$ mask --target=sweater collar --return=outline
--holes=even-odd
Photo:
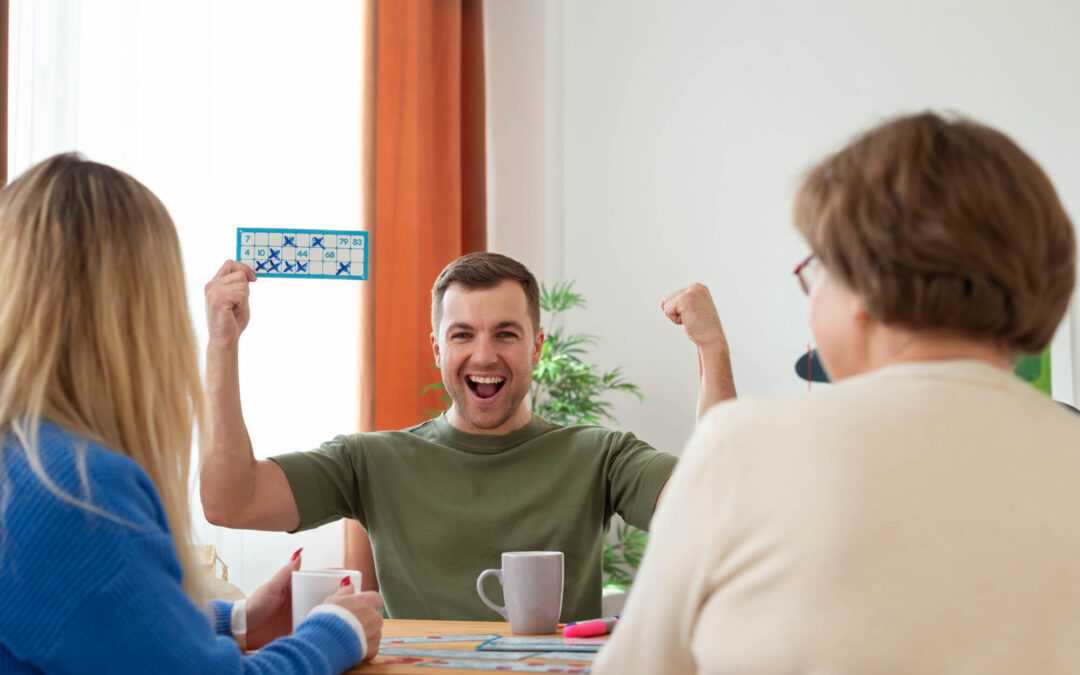
[[[871,372],[852,377],[844,381],[853,383],[872,378],[915,378],[923,380],[932,379],[957,382],[963,382],[1019,391],[1036,393],[1032,387],[1011,372],[985,361],[974,359],[953,359],[949,360],[914,361],[899,363],[886,366]]]

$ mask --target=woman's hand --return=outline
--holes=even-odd
[[[280,637],[290,634],[292,630],[291,573],[301,568],[301,548],[293,554],[290,561],[271,578],[271,580],[253,592],[246,602],[247,632],[247,649],[257,649]]]
[[[383,620],[381,613],[383,605],[383,599],[379,593],[373,591],[361,592],[350,583],[349,577],[345,577],[342,582],[342,587],[334,594],[328,597],[325,602],[340,606],[352,613],[362,624],[367,642],[364,652],[364,662],[370,661],[377,653],[380,645]]]

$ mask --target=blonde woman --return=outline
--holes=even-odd
[[[1080,419],[1011,373],[1016,354],[1046,349],[1068,306],[1076,276],[1076,244],[1072,225],[1051,183],[1037,164],[1003,133],[970,120],[927,113],[897,118],[870,130],[808,172],[795,200],[795,223],[813,254],[796,268],[799,284],[809,296],[809,325],[833,385],[795,398],[748,398],[709,410],[682,457],[654,519],[652,537],[623,618],[592,670],[594,674],[765,673],[1076,674],[1080,667]]]
[[[191,546],[187,490],[193,424],[199,420],[203,400],[177,236],[166,209],[146,187],[122,172],[70,154],[44,160],[0,192],[0,599],[0,672],[214,672],[337,673],[376,653],[381,629],[381,597],[345,586],[289,635],[288,573],[299,566],[299,554],[240,607],[213,600],[210,620],[202,611],[204,592]],[[244,657],[237,640],[261,651]]]

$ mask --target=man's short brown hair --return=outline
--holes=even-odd
[[[535,277],[523,264],[505,255],[489,252],[467,254],[458,258],[445,267],[437,278],[432,289],[432,329],[437,332],[441,318],[443,296],[450,285],[457,283],[468,289],[481,289],[492,288],[507,280],[516,281],[521,285],[526,297],[529,315],[533,323],[534,333],[540,330],[539,288]]]
[[[810,170],[796,197],[793,221],[825,268],[860,295],[872,317],[886,324],[958,335],[999,343],[1011,351],[1036,352],[1046,348],[1065,312],[1075,283],[1076,250],[1073,227],[1051,183],[1039,166],[1005,134],[962,117],[946,119],[930,112],[895,119],[870,130]]]

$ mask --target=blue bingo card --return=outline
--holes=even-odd
[[[499,637],[499,634],[464,634],[462,635],[442,635],[410,636],[382,638],[380,645],[422,644],[427,643],[477,642],[484,642]]]
[[[368,232],[356,231],[295,229],[251,228],[237,228],[237,246],[236,259],[250,266],[259,277],[277,277],[366,280],[368,268]]]
[[[530,657],[549,658],[547,654],[532,652],[490,651],[478,651],[463,649],[447,649],[443,650],[437,649],[386,647],[380,646],[379,654],[389,656],[399,656],[429,658],[462,658],[488,660],[519,660]],[[570,660],[581,660],[576,658]]]
[[[476,647],[477,650],[488,651],[494,650],[533,651],[582,652],[598,652],[606,642],[606,638],[583,638],[511,637],[500,636],[487,641]]]

